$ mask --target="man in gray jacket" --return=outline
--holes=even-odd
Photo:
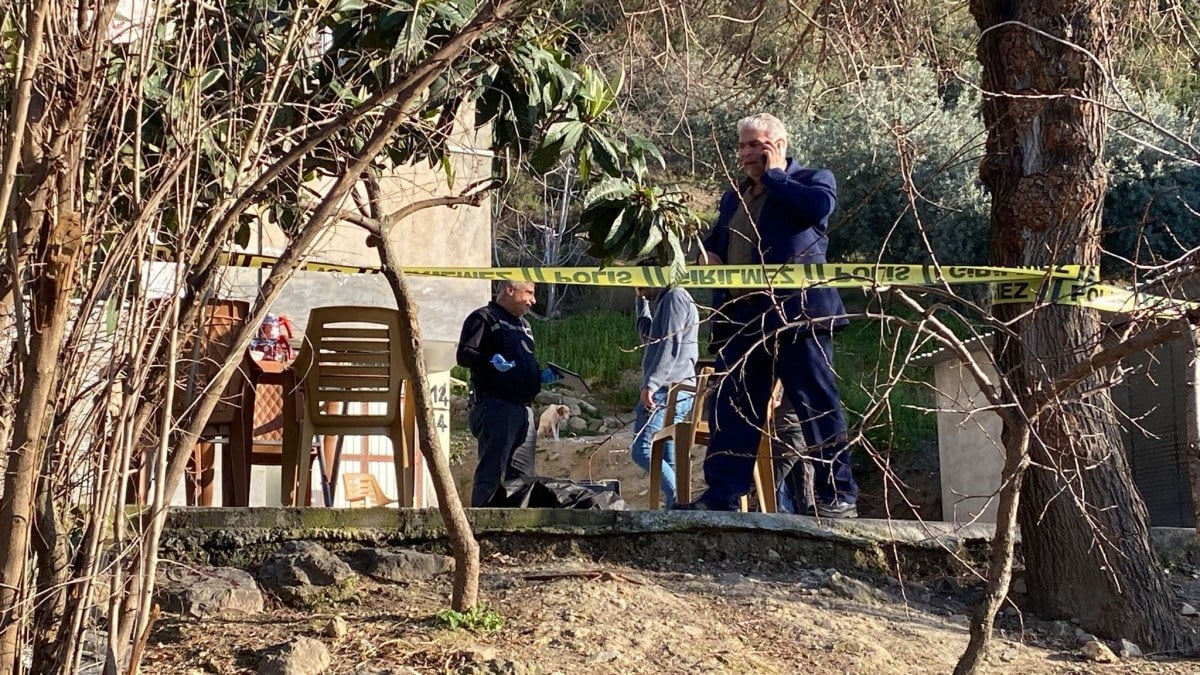
[[[675,286],[665,289],[637,288],[637,326],[645,348],[643,360],[643,381],[636,409],[635,437],[631,447],[632,460],[647,472],[650,467],[652,436],[663,427],[668,390],[672,384],[691,381],[694,377],[698,351],[698,336],[699,316],[695,301],[685,288]],[[667,507],[671,507],[676,499],[674,442],[667,442],[664,448],[661,485]],[[674,423],[684,420],[691,410],[693,394],[681,391],[677,399]]]

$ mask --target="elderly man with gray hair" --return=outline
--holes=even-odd
[[[818,287],[796,290],[752,290],[714,293],[713,304],[717,309],[712,326],[712,347],[717,357],[717,373],[723,373],[710,416],[711,435],[704,466],[707,491],[687,509],[735,510],[740,497],[750,490],[755,455],[775,379],[781,380],[784,395],[798,414],[808,452],[812,455],[816,504],[810,506],[822,517],[855,517],[858,489],[851,471],[844,416],[832,366],[831,334],[846,323],[845,310],[836,288]],[[705,240],[701,263],[743,265],[817,264],[826,262],[828,221],[836,205],[836,180],[829,170],[805,167],[787,155],[788,135],[780,119],[763,112],[738,121],[738,161],[746,176],[721,199],[717,224]],[[797,511],[808,508],[797,494]]]

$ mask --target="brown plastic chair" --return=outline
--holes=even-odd
[[[384,506],[399,501],[387,497],[374,475],[367,473],[348,473],[343,476],[343,481],[345,488],[345,498],[351,507],[360,502],[363,507],[372,506]]]
[[[297,419],[293,422],[285,416],[285,423],[295,424],[294,440],[285,425],[282,486],[283,503],[295,506],[301,501],[299,491],[309,491],[310,464],[298,459],[308,451],[316,434],[351,436],[383,435],[391,439],[401,506],[412,506],[414,492],[415,408],[406,404],[406,394],[411,382],[403,352],[411,338],[401,326],[399,311],[381,307],[335,306],[315,308],[310,313],[301,350],[291,370],[296,383],[290,392],[285,384],[285,395],[294,400]],[[383,408],[377,412],[370,412],[372,407]],[[370,411],[357,415],[359,409]],[[330,466],[337,466],[336,456]]]
[[[659,509],[661,490],[661,469],[666,442],[672,439],[675,443],[676,471],[676,498],[678,502],[691,502],[691,450],[698,445],[708,445],[711,436],[707,412],[707,402],[713,388],[714,368],[705,366],[700,369],[693,384],[675,384],[669,390],[664,420],[674,419],[679,392],[694,393],[693,404],[688,418],[680,422],[664,426],[652,438],[651,445],[649,498],[651,508]],[[774,405],[768,407],[764,432],[761,437],[757,451],[754,478],[760,511],[773,513],[777,510],[771,444]],[[744,512],[749,510],[748,497],[742,496],[741,507]],[[778,381],[775,386],[776,392],[779,387]]]
[[[242,398],[245,414],[241,420],[242,436],[249,440],[241,447],[235,447],[225,466],[225,482],[227,491],[232,493],[226,498],[225,505],[249,506],[251,469],[253,465],[283,466],[283,450],[288,417],[295,419],[294,406],[283,389],[293,386],[291,378],[284,375],[289,366],[285,362],[267,361],[253,361],[247,359],[244,366],[246,377]],[[333,439],[325,438],[321,445],[326,467],[333,460]],[[311,492],[302,492],[301,496],[304,506],[311,503]],[[316,452],[309,452],[309,466],[317,457]]]
[[[245,321],[249,311],[249,303],[241,300],[217,299],[206,303],[196,332],[184,336],[183,355],[178,366],[181,378],[173,397],[173,414],[179,418],[193,405],[206,384],[214,377],[231,349],[234,333]],[[238,423],[242,377],[235,373],[197,440],[187,468],[185,492],[188,505],[212,506],[214,497],[215,444],[222,444],[224,457],[228,457],[232,448],[246,442]],[[161,410],[151,422],[127,488],[127,498],[134,503],[146,504],[149,481],[149,463],[161,424]],[[150,303],[156,313],[164,311],[165,300],[155,300]]]

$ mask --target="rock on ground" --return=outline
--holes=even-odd
[[[319,675],[326,672],[331,664],[331,656],[325,645],[319,640],[303,636],[298,636],[273,649],[260,660],[258,675]]]
[[[338,615],[331,618],[322,631],[324,636],[338,639],[345,637],[348,632],[348,624],[344,617]]]
[[[1143,653],[1140,647],[1135,643],[1126,639],[1121,639],[1118,643],[1119,655],[1124,658],[1139,658],[1143,657]]]
[[[239,569],[228,567],[208,567],[194,568],[172,565],[160,567],[156,585],[155,600],[165,611],[199,618],[217,615],[227,612],[256,613],[263,611],[264,598],[253,576]]]
[[[290,604],[308,605],[325,600],[335,600],[346,596],[353,587],[354,572],[346,563],[319,545],[312,542],[302,541],[288,541],[278,551],[267,558],[259,569],[258,578],[264,588]]]
[[[1081,650],[1083,657],[1089,661],[1100,663],[1113,663],[1118,661],[1117,657],[1108,646],[1101,642],[1097,641],[1092,641],[1085,644]]]
[[[373,576],[390,581],[403,582],[428,579],[455,570],[455,560],[449,556],[418,552],[406,549],[378,549],[372,548],[361,551],[358,555],[362,565],[360,569]]]
[[[828,578],[827,587],[835,593],[843,597],[868,605],[878,605],[881,601],[886,599],[882,592],[864,582],[844,575],[839,572],[835,571]]]

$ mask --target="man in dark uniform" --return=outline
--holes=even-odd
[[[548,372],[541,371],[534,353],[534,343],[529,324],[524,316],[535,304],[533,282],[501,282],[494,300],[469,315],[464,323],[457,351],[458,365],[471,369],[469,427],[478,442],[478,464],[475,472],[471,500],[472,507],[484,506],[492,499],[503,481],[534,476],[536,428],[531,405],[543,382],[553,379]]]

